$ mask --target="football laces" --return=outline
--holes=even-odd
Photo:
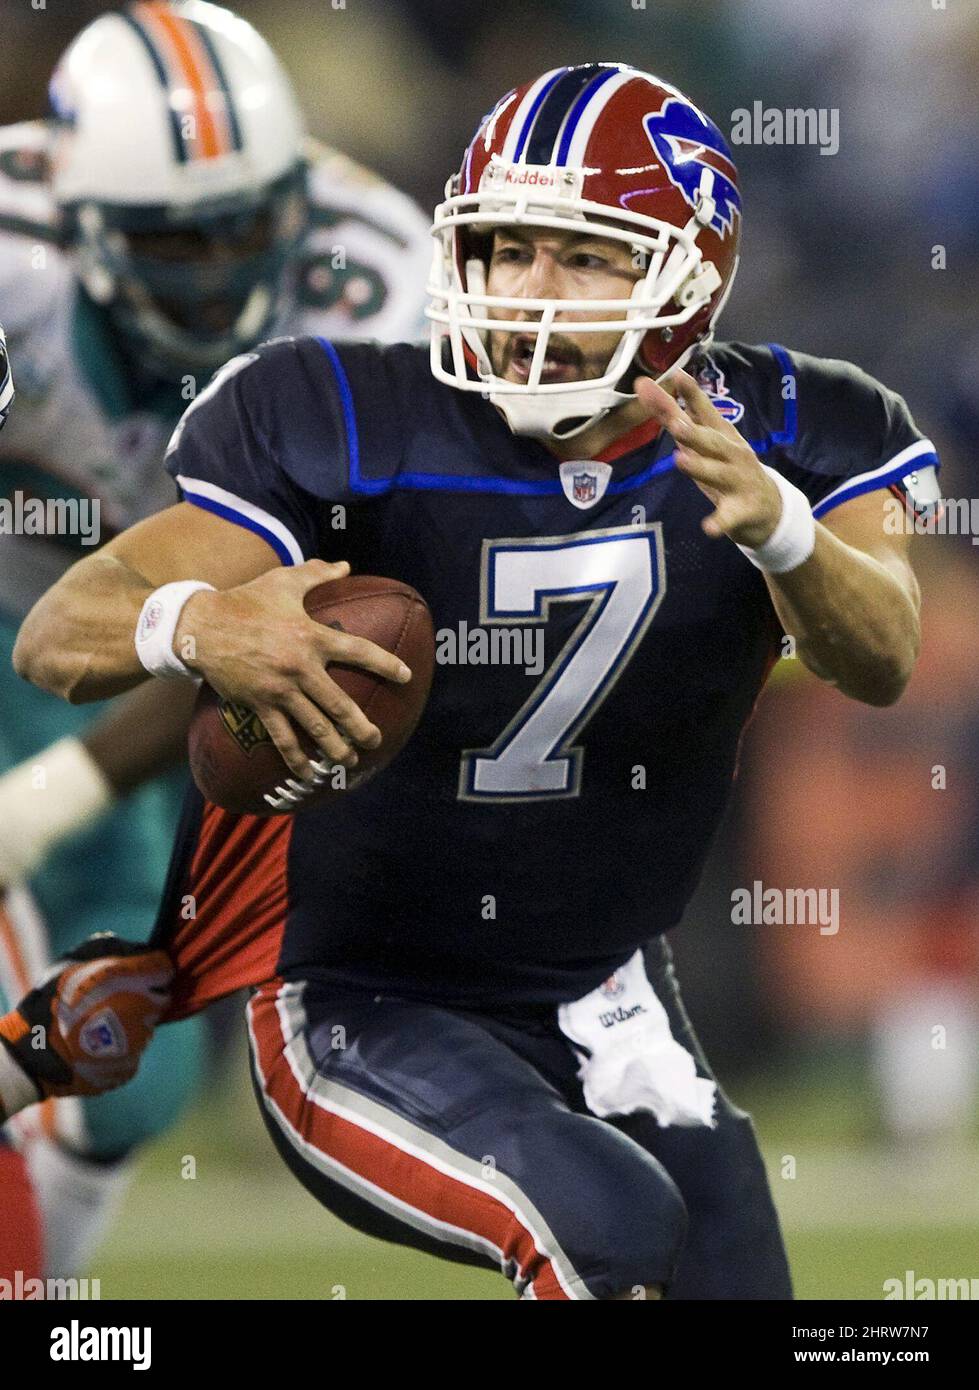
[[[310,759],[315,774],[310,778],[300,779],[291,777],[286,779],[284,783],[276,786],[273,793],[264,793],[264,800],[275,810],[290,810],[318,789],[326,780],[332,770],[329,764],[322,761],[318,762]]]

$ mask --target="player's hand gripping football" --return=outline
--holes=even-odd
[[[303,596],[317,585],[349,575],[349,564],[310,560],[302,565],[270,571],[247,583],[224,591],[199,591],[186,602],[175,634],[174,649],[190,667],[200,672],[220,695],[250,708],[259,718],[292,772],[299,778],[310,778],[313,770],[297,739],[296,725],[306,731],[331,762],[353,767],[358,762],[356,747],[371,749],[379,745],[382,734],[324,669],[331,662],[359,667],[399,684],[410,681],[411,671],[400,659],[369,640],[326,627],[312,619],[303,606]]]
[[[675,462],[678,471],[690,477],[716,508],[702,521],[702,528],[708,536],[726,535],[737,544],[756,549],[773,535],[781,515],[782,503],[778,488],[765,473],[752,449],[731,423],[723,418],[693,378],[681,369],[671,374],[666,389],[649,379],[640,379],[635,390],[638,398],[676,441]]]
[[[32,1100],[65,1095],[97,1095],[126,1083],[136,1074],[140,1058],[169,1000],[169,986],[175,972],[167,954],[104,932],[90,938],[64,957],[60,970],[28,993],[14,1010],[0,1018],[0,1120]],[[27,1081],[37,1093],[32,1096]]]

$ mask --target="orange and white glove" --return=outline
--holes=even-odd
[[[28,993],[15,1009],[0,1018],[0,1123],[28,1105],[52,1096],[101,1094],[124,1084],[137,1073],[140,1057],[169,1001],[169,986],[174,974],[171,961],[165,953],[104,932],[90,938],[60,960],[46,981]]]

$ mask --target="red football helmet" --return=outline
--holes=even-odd
[[[603,63],[555,69],[504,96],[481,123],[458,174],[450,179],[432,227],[436,242],[428,315],[433,322],[431,361],[435,377],[462,390],[480,391],[500,408],[515,433],[567,438],[590,426],[616,405],[634,398],[629,390],[639,369],[659,379],[686,360],[695,347],[708,341],[732,285],[738,262],[741,202],[732,155],[721,132],[690,100],[668,83],[623,64]],[[534,299],[486,295],[486,233],[503,224],[578,230],[622,241],[642,252],[647,270],[628,300]],[[561,331],[621,333],[603,376],[571,382],[542,383],[548,340],[557,313]],[[489,330],[538,335],[528,381],[516,384],[494,375],[486,347]],[[489,318],[490,310],[532,311],[538,319]],[[574,321],[568,314],[598,311],[609,315],[601,321]]]

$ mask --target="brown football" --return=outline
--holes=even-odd
[[[401,657],[414,673],[408,685],[396,685],[360,668],[330,663],[330,677],[352,698],[383,734],[376,750],[359,749],[359,763],[351,770],[329,766],[327,758],[301,730],[300,739],[305,752],[325,770],[317,785],[294,778],[259,719],[251,710],[225,699],[205,683],[200,690],[189,730],[189,760],[195,783],[208,800],[234,813],[267,815],[298,811],[353,791],[390,763],[414,732],[428,700],[434,665],[434,636],[431,614],[423,598],[406,583],[372,576],[351,576],[316,586],[305,595],[305,608],[318,622],[370,640]]]

